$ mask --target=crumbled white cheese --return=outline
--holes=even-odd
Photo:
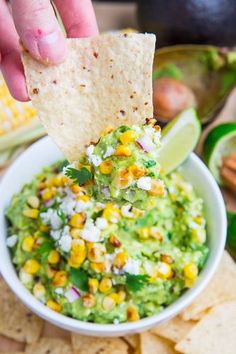
[[[95,166],[97,167],[98,166],[101,164],[102,160],[99,156],[93,154],[94,150],[94,145],[90,145],[86,150],[86,153],[88,157],[90,163],[91,163]]]
[[[121,212],[122,216],[129,218],[135,217],[134,216],[134,214],[132,212],[132,205],[130,204],[128,204],[121,207]]]
[[[92,202],[90,201],[87,202],[80,200],[76,202],[75,211],[77,212],[81,212],[92,207]]]
[[[102,217],[98,217],[96,220],[95,224],[98,229],[102,230],[107,228],[108,227],[108,223],[106,219]]]
[[[60,239],[61,235],[61,230],[51,230],[50,232],[50,236],[56,241]]]
[[[63,200],[61,204],[60,205],[60,209],[65,215],[66,216],[71,216],[74,212],[74,210],[77,204],[76,200],[67,195]]]
[[[120,323],[119,319],[114,318],[116,319],[113,320],[113,324],[117,325],[118,324]]]
[[[32,282],[33,280],[33,275],[32,275],[28,273],[22,268],[19,273],[19,278],[22,283],[22,284],[26,285]]]
[[[96,205],[96,207],[100,209],[104,209],[105,208],[105,204],[100,202],[97,202]]]
[[[67,235],[63,235],[58,242],[58,246],[63,250],[61,251],[68,252],[69,252],[71,248],[72,239],[70,235],[69,234]]]
[[[138,275],[140,272],[140,262],[137,260],[130,258],[129,257],[126,263],[123,268],[122,268],[124,272],[135,275]]]
[[[7,246],[10,248],[14,247],[16,245],[18,238],[18,236],[17,235],[13,235],[9,237],[8,237],[6,241]]]
[[[112,156],[114,154],[115,150],[112,146],[108,146],[106,151],[103,155],[104,159],[105,158]]]
[[[138,179],[137,183],[137,187],[140,189],[147,190],[145,191],[151,190],[151,184],[152,180],[151,177],[142,177]]]
[[[85,225],[83,230],[81,232],[81,238],[89,242],[96,242],[100,241],[100,234],[101,232],[99,228],[95,226],[91,220],[88,220]]]
[[[58,215],[56,210],[49,208],[46,212],[40,213],[40,216],[43,222],[43,223],[50,224],[52,228],[53,229],[55,230],[60,229],[62,225],[62,221]]]
[[[88,146],[86,150],[86,153],[89,158],[92,154],[93,154],[95,146],[91,144],[91,145]]]
[[[64,293],[64,292],[63,288],[59,288],[61,287],[57,288],[54,290],[56,294],[61,295],[65,294]]]

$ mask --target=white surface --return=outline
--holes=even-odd
[[[9,253],[6,244],[6,239],[7,233],[4,212],[10,201],[13,194],[19,192],[24,184],[30,181],[35,174],[39,172],[44,166],[49,165],[62,158],[62,155],[50,138],[47,137],[40,140],[34,144],[19,157],[12,165],[5,174],[0,184],[0,270],[7,283],[23,303],[35,313],[54,324],[66,329],[88,335],[103,336],[118,336],[142,331],[147,329],[174,316],[181,311],[194,300],[207,284],[214,273],[218,264],[224,248],[226,233],[226,216],[224,203],[221,194],[217,185],[213,178],[205,166],[196,155],[192,154],[185,163],[181,167],[182,173],[186,179],[190,181],[204,200],[208,227],[208,242],[210,250],[210,254],[206,265],[200,276],[198,281],[195,286],[184,294],[174,303],[160,313],[151,317],[146,318],[139,321],[130,323],[105,325],[83,322],[59,314],[51,310],[39,302],[20,282],[11,261]]]

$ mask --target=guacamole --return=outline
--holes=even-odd
[[[163,176],[158,160],[160,144],[160,129],[151,122],[143,126],[121,127],[113,131],[106,132],[97,143],[89,146],[79,162],[69,165],[58,163],[45,169],[30,183],[24,186],[21,192],[14,196],[6,213],[9,224],[9,235],[7,240],[20,280],[34,295],[40,301],[53,310],[76,319],[98,323],[119,323],[137,320],[157,313],[179,298],[184,291],[193,286],[207,258],[208,250],[206,243],[206,222],[204,216],[202,199],[198,197],[191,184],[185,181],[183,177],[177,170],[167,176]]]

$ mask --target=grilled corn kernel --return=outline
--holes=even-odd
[[[118,293],[117,304],[121,304],[125,299],[126,297],[126,293],[122,290],[121,289]]]
[[[27,260],[24,266],[24,270],[28,273],[33,275],[37,273],[39,271],[40,267],[40,265],[38,261],[33,259],[28,259],[30,260]]]
[[[58,252],[56,250],[52,250],[49,254],[48,259],[48,263],[53,265],[57,264],[60,260],[60,256]]]
[[[149,238],[150,234],[150,228],[144,227],[146,228],[142,228],[137,231],[138,234],[141,240],[142,239],[144,240]]]
[[[77,194],[81,192],[82,190],[80,186],[76,184],[74,184],[70,187],[71,189],[71,191],[75,194]]]
[[[158,276],[164,279],[165,279],[169,278],[172,274],[172,268],[170,264],[163,262],[161,262],[158,268]]]
[[[101,173],[107,175],[107,174],[111,174],[111,173],[113,169],[113,162],[110,160],[106,160],[108,161],[104,161],[100,164],[99,169]]]
[[[112,293],[108,295],[108,297],[114,300],[117,305],[119,301],[119,295],[116,293]]]
[[[88,243],[88,259],[92,262],[96,263],[100,263],[104,261],[104,256],[106,252],[106,249],[104,245],[102,244],[97,243],[95,244]]]
[[[81,229],[76,228],[72,228],[70,231],[70,233],[71,237],[75,239],[79,238],[81,233]]]
[[[75,199],[82,201],[87,202],[91,199],[90,198],[88,195],[84,194],[79,196]]]
[[[129,130],[125,132],[120,135],[119,140],[120,140],[122,144],[128,144],[134,141],[136,137],[135,131],[131,130]]]
[[[121,268],[126,264],[128,257],[126,253],[124,252],[120,252],[116,254],[113,261],[113,265],[117,267],[117,268]]]
[[[52,300],[48,300],[47,303],[47,307],[48,307],[53,310],[57,312],[60,312],[62,308],[61,305],[56,302]]]
[[[63,187],[64,183],[63,181],[63,177],[62,175],[58,175],[56,176],[55,176],[53,180],[54,182],[54,186],[59,187]]]
[[[50,229],[48,225],[42,225],[44,224],[40,225],[39,230],[43,232],[49,232]]]
[[[117,237],[113,235],[111,235],[109,239],[109,241],[114,247],[119,248],[121,245],[121,243]]]
[[[72,244],[70,256],[69,260],[69,264],[70,266],[75,268],[79,268],[86,258],[87,254],[85,243],[83,240],[77,240],[80,242]]]
[[[135,307],[131,307],[131,305],[127,310],[127,317],[128,321],[132,322],[135,321],[139,320],[140,318],[138,311]]]
[[[129,170],[131,174],[134,179],[138,179],[144,176],[145,176],[146,172],[146,170],[141,167],[136,165],[133,165],[129,167]]]
[[[102,280],[100,282],[99,286],[99,290],[101,293],[105,293],[111,290],[112,286],[112,282],[111,279],[107,278],[102,278]]]
[[[40,202],[38,197],[36,196],[31,196],[27,198],[27,201],[28,205],[35,209],[37,209],[39,206]]]
[[[206,230],[202,228],[196,228],[191,230],[191,237],[193,241],[200,244],[205,242],[206,240]]]
[[[93,271],[95,271],[97,273],[101,273],[105,271],[105,263],[101,262],[103,263],[93,263],[93,261],[90,265]]]
[[[55,270],[50,266],[48,264],[47,269],[47,275],[49,279],[52,279],[56,273],[56,270]]]
[[[36,283],[33,288],[33,293],[36,298],[41,300],[42,299],[43,299],[46,293],[46,289],[45,288],[42,284],[43,283]]]
[[[128,157],[132,155],[132,153],[129,147],[124,145],[121,145],[117,147],[115,151],[115,155],[121,157]]]
[[[198,270],[197,266],[193,263],[189,263],[184,266],[184,274],[185,278],[192,280],[196,279],[196,278],[198,274]]]
[[[42,195],[42,199],[45,201],[47,201],[51,199],[55,196],[55,192],[51,189],[47,188],[43,191]]]
[[[106,205],[108,206],[104,209],[103,213],[103,217],[109,221],[113,223],[119,222],[118,221],[118,220],[120,217],[120,212],[119,208],[116,207],[111,205]]]
[[[93,294],[88,294],[84,296],[83,299],[83,303],[84,307],[89,308],[91,308],[95,306],[96,302],[96,300]]]
[[[163,196],[164,194],[164,185],[162,181],[158,181],[154,180],[151,183],[151,190],[148,191],[149,195],[154,196]]]
[[[166,254],[162,254],[161,257],[161,261],[167,263],[168,264],[172,264],[173,262],[173,261],[172,257]]]
[[[89,289],[90,293],[95,294],[97,292],[99,285],[99,283],[97,279],[95,278],[90,278],[88,282]]]
[[[54,276],[52,282],[54,286],[58,287],[62,287],[66,285],[68,277],[67,278],[67,273],[64,271],[57,271]]]
[[[37,209],[26,209],[24,210],[23,211],[23,215],[25,216],[33,219],[37,219],[39,215],[39,210]]]
[[[159,228],[153,227],[151,227],[150,230],[150,236],[155,239],[161,241],[163,241],[164,236],[163,238],[163,236],[158,229]]]
[[[86,218],[84,214],[82,213],[76,213],[78,214],[74,214],[71,218],[69,222],[70,225],[75,228],[82,228],[84,224]]]
[[[133,179],[131,174],[129,170],[130,169],[123,169],[119,171],[117,179],[117,184],[120,189],[124,189],[130,186],[131,183]]]
[[[35,240],[34,239],[32,236],[29,236],[25,237],[22,243],[22,249],[27,252],[31,252],[33,248]]]
[[[113,309],[115,307],[116,303],[114,299],[109,296],[105,296],[107,297],[104,297],[102,305],[104,310],[108,311]]]

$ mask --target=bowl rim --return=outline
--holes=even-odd
[[[204,173],[206,184],[210,185],[217,203],[220,219],[218,222],[220,226],[219,230],[218,245],[214,254],[210,253],[207,263],[202,271],[198,280],[194,286],[183,294],[173,303],[157,314],[139,320],[135,322],[130,322],[118,324],[105,324],[93,323],[74,319],[64,315],[57,313],[38,301],[25,287],[20,281],[15,271],[14,266],[10,260],[12,267],[9,269],[3,261],[4,257],[10,258],[9,252],[6,245],[0,249],[0,272],[2,276],[15,295],[29,308],[35,313],[46,320],[62,328],[72,331],[88,335],[99,336],[117,336],[126,333],[132,333],[139,332],[167,320],[171,318],[180,312],[192,302],[202,291],[206,286],[212,277],[220,261],[225,245],[227,225],[225,204],[219,188],[211,173],[197,155],[191,153],[188,158],[199,169]],[[0,195],[2,190],[7,187],[8,176],[13,171],[20,166],[21,160],[27,158],[27,154],[41,145],[49,142],[50,137],[44,137],[33,144],[20,155],[7,170],[0,181]],[[0,230],[5,239],[6,229]]]

